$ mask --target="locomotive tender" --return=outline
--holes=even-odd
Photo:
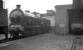
[[[10,22],[10,27],[13,28],[11,27],[13,24],[14,28],[18,29],[17,28],[20,30],[20,31],[22,35],[23,36],[31,35],[44,33],[49,32],[50,28],[50,20],[45,19],[41,17],[36,17],[35,15],[25,12],[20,9],[20,5],[17,5],[17,8],[11,11],[10,15],[9,16],[10,20],[11,24]],[[22,29],[21,30],[19,26],[21,26]],[[16,26],[17,26],[17,27],[16,28]],[[23,32],[21,32],[21,31],[22,31]],[[18,34],[19,34],[19,33],[18,32]]]
[[[3,2],[4,1],[0,0],[0,35],[3,34],[4,34],[6,39],[8,38],[8,18],[7,13],[8,13],[7,9],[4,9],[3,6]]]

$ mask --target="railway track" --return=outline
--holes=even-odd
[[[73,41],[71,48],[71,50],[83,50],[83,37],[81,36],[76,36],[74,40]]]

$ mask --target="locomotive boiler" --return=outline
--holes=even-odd
[[[46,33],[46,32],[49,32],[50,29],[50,20],[45,19],[41,17],[36,17],[35,15],[25,12],[20,9],[20,5],[17,5],[17,8],[11,11],[10,15],[9,15],[9,18],[10,18],[10,26],[12,26],[13,25],[14,27],[17,29],[17,27],[19,28],[19,30],[21,30],[20,27],[18,27],[18,26],[21,26],[22,27],[22,34],[24,36],[26,35],[27,36],[27,35],[41,34],[41,33]],[[15,27],[16,25],[17,27]],[[18,25],[18,26],[17,25]],[[11,28],[12,28],[12,27]]]

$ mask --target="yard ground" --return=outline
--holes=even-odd
[[[38,36],[29,37],[21,39],[8,42],[4,43],[1,43],[0,46],[0,50],[71,50],[71,45],[72,47],[73,39],[76,37],[72,36],[68,36],[56,35],[53,33],[46,33],[48,34],[36,35]]]

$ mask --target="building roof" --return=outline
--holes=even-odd
[[[41,17],[51,16],[55,16],[55,13],[51,14],[41,14]]]
[[[61,8],[59,9],[67,7],[68,8],[73,8],[72,4],[69,4],[65,5],[56,5],[55,8]]]

